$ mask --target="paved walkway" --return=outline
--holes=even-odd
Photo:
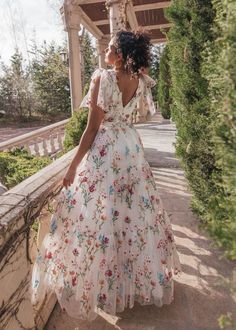
[[[40,125],[42,126],[29,127],[25,127],[19,128],[14,127],[0,128],[0,142],[3,142],[15,137],[25,134],[40,128],[45,126]]]
[[[171,305],[165,305],[160,308],[154,306],[140,306],[137,302],[132,309],[128,309],[114,317],[104,314],[96,319],[90,326],[85,322],[80,322],[67,316],[66,313],[62,313],[57,303],[45,329],[50,330],[85,330],[89,329],[104,330],[118,329],[127,330],[215,330],[220,329],[217,320],[221,314],[231,312],[234,318],[234,326],[225,328],[229,330],[236,329],[236,315],[232,313],[236,311],[236,305],[228,288],[222,284],[222,279],[232,276],[234,263],[222,258],[222,252],[217,248],[213,246],[212,241],[206,233],[198,228],[199,221],[192,213],[190,209],[190,193],[183,172],[179,166],[179,162],[175,157],[173,144],[176,132],[175,125],[168,120],[164,120],[158,113],[151,121],[136,126],[143,140],[146,156],[152,168],[164,206],[171,217],[172,225],[183,271],[182,275],[175,281],[175,299]]]

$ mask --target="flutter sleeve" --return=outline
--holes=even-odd
[[[91,102],[91,98],[92,92],[95,87],[95,82],[98,77],[100,77],[100,81],[98,94],[97,101],[97,106],[101,107],[105,112],[108,110],[109,102],[109,89],[107,85],[108,84],[107,77],[107,73],[106,69],[100,68],[99,68],[94,71],[92,75],[88,93],[85,95],[80,104],[79,108],[86,107],[90,107]]]
[[[145,74],[143,74],[144,90],[143,94],[144,98],[144,101],[147,105],[150,113],[153,115],[156,113],[156,107],[154,102],[153,99],[151,88],[155,86],[156,85],[156,81],[149,76]]]

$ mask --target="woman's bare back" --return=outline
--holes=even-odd
[[[136,78],[131,79],[131,74],[121,73],[123,74],[117,73],[116,74],[116,80],[118,88],[122,95],[122,99],[123,107],[125,107],[130,101],[133,97],[135,93],[137,90],[139,84],[139,80],[140,79]]]

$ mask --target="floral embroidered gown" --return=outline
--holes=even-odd
[[[151,113],[155,113],[155,108],[150,88],[155,85],[155,81],[147,75],[141,75],[138,87],[133,97],[127,105],[123,106],[121,93],[116,81],[116,73],[112,70],[98,69],[93,72],[89,91],[82,101],[81,107],[89,107],[91,94],[96,77],[100,76],[100,84],[97,103],[104,111],[105,115],[91,147],[77,168],[75,180],[67,190],[64,186],[59,195],[58,194],[55,212],[52,216],[50,230],[46,235],[40,248],[33,269],[31,291],[31,300],[33,305],[51,289],[55,292],[61,307],[71,316],[79,319],[94,320],[97,315],[97,307],[112,315],[124,310],[125,307],[133,307],[135,300],[143,305],[154,304],[160,307],[164,304],[170,304],[173,299],[174,285],[173,276],[182,271],[168,214],[163,208],[151,169],[144,155],[144,150],[139,134],[131,122],[131,116],[141,95],[145,97]]]

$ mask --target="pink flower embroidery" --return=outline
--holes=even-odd
[[[92,192],[95,190],[95,185],[93,184],[89,187],[89,191]]]
[[[52,258],[52,253],[51,252],[47,252],[45,256],[45,258],[50,259]]]
[[[111,275],[112,277],[112,271],[111,270],[107,270],[105,273],[105,275],[110,277]]]
[[[132,222],[131,221],[131,220],[127,215],[125,218],[125,222],[128,223]]]
[[[77,283],[77,277],[75,276],[73,277],[72,278],[72,286],[75,286]]]
[[[79,253],[77,249],[76,248],[71,252],[76,256],[78,256]]]
[[[88,178],[86,177],[85,177],[80,181],[83,182],[87,182]]]
[[[100,151],[100,154],[102,157],[107,154],[106,153],[104,146]]]

